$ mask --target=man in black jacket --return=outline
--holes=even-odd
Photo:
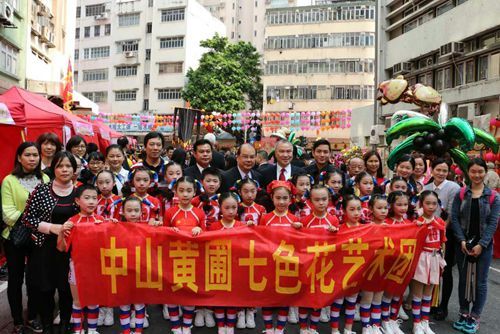
[[[320,173],[324,171],[328,172],[333,171],[334,167],[329,161],[331,153],[331,147],[329,142],[325,139],[319,139],[314,142],[313,147],[312,154],[314,158],[314,162],[310,165],[305,168],[306,172],[313,177],[316,183],[318,183]]]
[[[189,167],[184,170],[184,176],[190,176],[196,179],[201,181],[202,177],[202,171],[211,165],[213,148],[211,143],[205,139],[200,139],[194,143],[193,148],[193,156],[195,159],[195,164]]]
[[[229,190],[237,181],[246,178],[250,178],[255,180],[260,183],[263,176],[257,171],[252,169],[255,164],[256,155],[256,151],[254,147],[250,144],[243,144],[238,148],[236,160],[237,160],[237,166],[223,172],[223,179],[221,188],[221,192],[225,192]]]

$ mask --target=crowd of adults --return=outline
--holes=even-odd
[[[157,174],[160,185],[165,178],[166,164],[172,160],[184,167],[183,174],[200,179],[204,169],[211,167],[219,169],[222,175],[221,192],[227,191],[240,179],[251,178],[259,182],[262,189],[274,180],[287,180],[296,174],[306,172],[318,183],[323,171],[330,171],[339,166],[334,166],[331,145],[327,140],[319,139],[314,143],[310,152],[298,157],[292,143],[279,139],[274,148],[274,163],[269,162],[269,152],[258,150],[251,144],[244,144],[233,150],[219,151],[215,136],[210,134],[194,143],[192,152],[166,145],[162,133],[152,132],[145,136],[142,149],[128,147],[127,138],[122,138],[99,153],[96,145],[87,144],[83,138],[74,135],[64,146],[54,133],[45,133],[35,142],[24,142],[17,149],[14,169],[1,184],[1,207],[4,226],[2,233],[4,251],[7,259],[8,279],[7,294],[16,333],[22,333],[26,327],[37,333],[52,329],[55,306],[55,292],[58,292],[58,306],[62,331],[69,326],[71,311],[71,296],[67,279],[69,261],[68,254],[56,250],[56,240],[63,223],[77,212],[74,202],[76,188],[83,183],[92,183],[97,172],[105,168],[114,174],[116,187],[113,191],[119,195],[128,177],[130,167],[140,160],[145,167]],[[446,318],[453,285],[452,267],[457,263],[459,271],[459,298],[461,311],[470,309],[465,293],[466,269],[463,265],[465,257],[472,256],[477,259],[477,291],[472,313],[480,317],[486,298],[487,277],[493,249],[492,240],[499,216],[500,197],[491,202],[492,190],[500,187],[498,174],[478,158],[467,172],[471,183],[461,192],[462,186],[451,172],[449,161],[438,159],[428,165],[423,155],[404,156],[398,162],[395,172],[417,190],[421,187],[438,192],[444,210],[449,213],[446,250],[447,265],[443,274],[441,305],[435,311],[435,317],[440,320]],[[383,172],[384,163],[377,151],[369,151],[362,157],[352,157],[341,166],[347,182],[361,172],[367,171],[379,186],[389,180]],[[33,228],[33,242],[16,245],[10,236],[11,232],[20,233],[23,225]],[[477,232],[477,246],[467,250],[466,241],[471,229]],[[27,320],[23,316],[22,287],[25,280],[27,289]],[[266,194],[262,192],[260,201],[267,206]],[[30,196],[36,186],[40,188],[36,196]]]

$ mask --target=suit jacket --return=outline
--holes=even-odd
[[[225,159],[223,154],[217,151],[213,150],[212,153],[212,159],[210,165],[215,167],[221,170],[225,170],[226,162],[225,164]],[[191,158],[189,166],[191,167],[196,165],[196,161],[193,155]]]
[[[195,165],[188,167],[185,169],[183,175],[192,177],[200,181],[201,183],[202,177],[201,173],[197,165],[195,163]]]
[[[237,167],[233,167],[233,168],[223,172],[223,178],[220,190],[221,193],[229,191],[229,187],[230,189],[237,181],[241,179],[241,175]],[[259,172],[252,169],[250,172],[252,178],[261,184],[262,180],[262,176]]]
[[[267,185],[272,182],[272,181],[277,179],[277,166],[278,165],[274,164],[268,166],[261,169],[259,169],[259,171],[262,175],[262,180],[261,187],[266,190]],[[304,169],[293,165],[291,165],[291,176],[304,172]]]

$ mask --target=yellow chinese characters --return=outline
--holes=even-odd
[[[315,294],[316,281],[319,280],[320,284],[320,291],[323,293],[333,293],[335,282],[332,278],[328,284],[326,284],[325,278],[328,273],[333,268],[333,264],[331,260],[327,262],[327,255],[332,252],[336,250],[336,244],[327,244],[325,241],[322,246],[317,242],[315,242],[315,245],[307,247],[307,253],[314,253],[314,256],[312,264],[307,271],[307,275],[311,277],[310,292]],[[316,272],[317,262],[321,256],[320,268],[319,272]]]
[[[232,264],[231,249],[231,240],[212,240],[214,241],[207,242],[205,248],[205,291],[231,291]]]
[[[169,257],[173,259],[173,281],[174,285],[171,287],[174,292],[179,290],[186,286],[195,293],[198,292],[198,287],[196,284],[196,258],[199,257],[198,243],[187,241],[188,242],[178,241],[170,242]]]
[[[282,240],[276,251],[273,254],[273,258],[275,262],[275,289],[277,293],[284,294],[294,294],[299,292],[301,288],[302,283],[298,280],[299,276],[299,256],[293,256],[295,249],[294,245],[288,244]],[[297,284],[294,286],[281,286],[281,278],[288,278],[297,278]]]
[[[249,266],[249,286],[252,291],[264,291],[267,284],[267,278],[263,277],[260,282],[255,282],[255,266],[267,266],[267,258],[255,258],[255,240],[250,240],[249,247],[249,258],[243,258],[239,259],[239,266]]]
[[[412,262],[415,256],[416,247],[417,241],[416,239],[401,239],[400,244],[400,253],[398,257],[392,266],[388,273],[386,278],[394,281],[400,284],[404,281],[411,267]]]
[[[348,271],[344,277],[342,283],[342,287],[344,290],[358,286],[358,281],[354,281],[350,282],[353,275],[362,267],[365,262],[364,256],[361,256],[362,252],[369,249],[368,243],[363,243],[361,237],[356,239],[349,239],[348,243],[342,244],[342,250],[347,251],[349,256],[343,256],[343,264],[352,264],[351,268]],[[351,256],[353,255],[359,255],[357,256]]]
[[[141,249],[138,245],[135,252],[136,258],[136,288],[150,288],[157,289],[161,292],[163,289],[163,283],[162,250],[162,246],[157,246],[157,252],[156,250],[157,258],[157,280],[155,281],[152,280],[152,274],[153,270],[152,263],[151,238],[146,238],[146,281],[142,281],[141,276]]]
[[[385,270],[385,257],[394,255],[395,252],[394,245],[392,238],[384,237],[384,249],[379,249],[375,251],[375,257],[368,266],[368,268],[364,271],[363,276],[367,276],[367,280],[372,280],[374,274],[378,271],[379,278],[383,277]]]
[[[116,295],[117,291],[117,276],[127,276],[127,248],[116,248],[116,237],[110,237],[110,248],[100,248],[101,266],[101,274],[111,276],[111,293]],[[106,264],[106,258],[109,258],[110,265],[108,267]],[[121,266],[116,265],[119,258],[121,261]]]

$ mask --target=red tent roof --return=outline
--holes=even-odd
[[[32,93],[18,87],[12,87],[0,96],[0,101],[6,104],[10,112],[12,117],[17,125],[30,128],[35,128],[51,126],[54,127],[62,127],[63,125],[67,125],[71,126],[71,119],[75,116],[68,113],[44,97],[38,94]]]

